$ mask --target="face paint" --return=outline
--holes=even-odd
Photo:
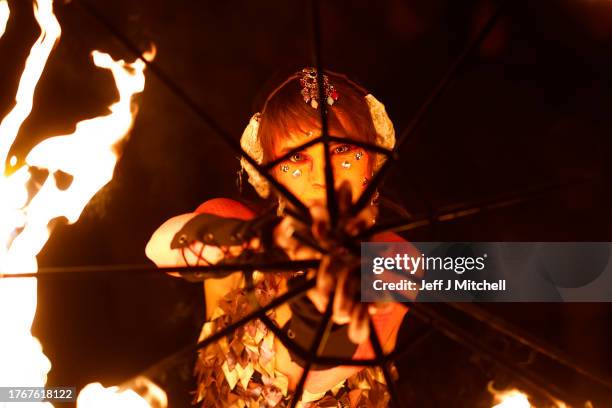
[[[317,202],[325,203],[326,199],[325,178],[325,154],[322,141],[294,154],[279,166],[280,172],[276,172],[276,178],[294,194],[308,205]],[[371,156],[361,149],[349,143],[339,143],[335,142],[330,144],[329,151],[336,188],[344,181],[348,181],[351,186],[353,199],[357,198],[365,188],[364,180],[371,175],[371,168],[370,164]],[[319,136],[316,132],[305,132],[298,135],[293,135],[289,138],[285,138],[275,146],[275,156],[279,157],[294,148]]]

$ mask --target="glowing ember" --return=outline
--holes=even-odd
[[[26,158],[26,165],[9,175],[3,170],[0,175],[0,273],[23,273],[37,271],[36,256],[50,237],[49,222],[63,216],[70,223],[76,222],[85,206],[95,193],[111,180],[118,157],[113,147],[128,134],[133,124],[135,113],[131,98],[144,89],[144,62],[140,60],[133,63],[113,60],[108,54],[93,51],[94,65],[112,71],[120,99],[109,107],[111,114],[79,122],[74,133],[47,139],[32,149]],[[0,385],[22,387],[44,386],[51,364],[43,353],[40,343],[31,334],[31,327],[37,305],[37,282],[35,278],[0,279],[0,325],[2,332],[0,339]],[[28,56],[19,84],[14,107],[0,123],[0,162],[4,168],[8,154],[23,123],[32,110],[33,95],[49,56],[61,33],[61,28],[53,12],[53,0],[34,0],[34,14],[41,31]],[[149,406],[148,402],[133,391],[116,393],[114,388],[104,390],[100,385],[98,396],[106,398],[107,406],[119,406],[109,401],[109,395],[115,395],[118,401],[130,401],[129,406]],[[48,170],[50,176],[34,191],[28,190],[31,167]],[[6,0],[0,0],[0,36],[4,32],[10,12]],[[90,402],[97,388],[90,386],[81,406],[99,406]],[[68,175],[69,185],[58,186],[54,174]],[[18,162],[12,156],[9,163],[13,166]],[[49,402],[35,405],[49,407]]]
[[[494,403],[496,404],[491,408],[532,408],[527,395],[517,389],[511,389],[502,391],[498,390],[493,386],[493,382],[489,382],[487,387],[489,392],[494,395]]]
[[[511,389],[502,391],[495,389],[491,381],[488,385],[488,390],[494,397],[494,404],[492,408],[537,408],[530,403],[528,395],[516,389]],[[549,406],[552,408],[570,408],[563,402],[555,399],[551,401]],[[587,401],[584,408],[591,407],[590,402]]]
[[[533,408],[529,401],[527,395],[517,390],[511,390],[509,391],[501,392],[495,396],[495,402],[498,403],[492,407],[494,408]]]

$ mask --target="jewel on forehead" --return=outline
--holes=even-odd
[[[292,172],[292,176],[295,178],[299,177],[303,174],[302,173],[300,169],[297,169]]]
[[[360,160],[362,158],[363,154],[364,153],[360,151],[355,154],[355,158],[356,160]]]
[[[304,102],[310,104],[311,107],[315,109],[319,106],[319,94],[317,72],[315,68],[304,68],[300,73],[300,78],[301,94]],[[339,94],[332,84],[330,84],[328,76],[323,74],[324,97],[329,106],[339,99]]]
[[[351,163],[348,161],[343,161],[342,164],[341,164],[344,169],[349,169],[351,167]]]
[[[287,172],[289,171],[289,166],[286,164],[284,164],[280,166],[281,171],[286,173]]]

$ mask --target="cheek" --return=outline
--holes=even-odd
[[[343,181],[347,181],[351,184],[353,196],[354,198],[360,195],[360,194],[365,188],[364,179],[370,179],[370,163],[368,155],[364,155],[361,160],[356,160],[352,157],[339,159],[334,164],[334,176],[336,180],[336,186],[339,186]]]
[[[294,172],[299,169],[294,168],[290,168],[288,172],[283,172],[279,170],[275,172],[275,178],[290,191],[295,195],[299,195],[302,194],[307,186],[307,176],[303,170],[298,170],[302,173],[294,175]]]

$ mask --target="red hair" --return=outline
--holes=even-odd
[[[301,77],[300,71],[290,77],[273,91],[267,99],[262,110],[258,134],[263,148],[263,163],[274,161],[274,145],[280,141],[291,137],[291,133],[306,133],[312,130],[320,131],[321,127],[320,123],[321,119],[319,109],[312,108],[310,104],[305,102],[300,92],[302,88],[299,81]],[[374,144],[377,136],[366,99],[367,91],[344,75],[328,71],[324,71],[339,95],[338,100],[328,107],[328,127],[330,135],[344,137]]]

